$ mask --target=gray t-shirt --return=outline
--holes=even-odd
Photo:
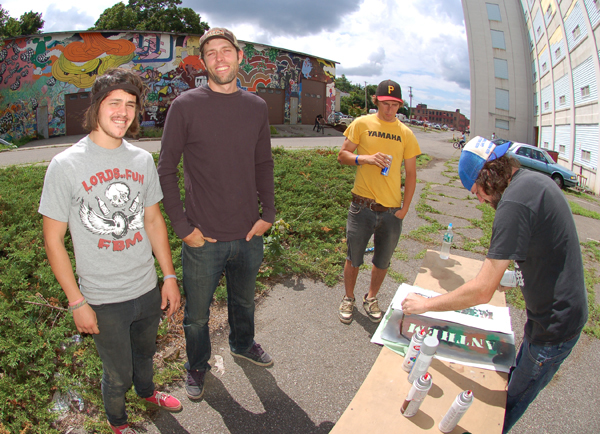
[[[150,241],[144,228],[144,208],[157,203],[163,198],[153,158],[148,152],[123,141],[119,148],[110,150],[98,146],[87,137],[53,158],[47,170],[38,212],[47,217],[62,222],[67,222],[73,243],[80,290],[90,304],[104,304],[121,302],[137,298],[156,287],[157,279]]]
[[[491,259],[514,260],[518,279],[526,304],[527,318],[525,334],[530,342],[539,345],[554,345],[568,340],[578,334],[584,327],[588,318],[587,297],[581,251],[573,216],[565,196],[548,176],[520,168],[513,176],[498,205],[494,221],[490,246],[487,257]]]

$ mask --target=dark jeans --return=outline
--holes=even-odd
[[[364,256],[366,247],[372,235],[374,235],[374,253],[372,261],[373,265],[380,269],[387,269],[399,240],[402,230],[402,220],[397,218],[394,214],[399,208],[391,208],[385,212],[377,212],[363,206],[360,206],[352,202],[349,209],[347,223],[347,243],[348,251],[346,259],[350,261],[353,267],[358,267],[363,264]]]
[[[119,303],[96,305],[91,306],[96,314],[100,333],[93,336],[99,354],[103,364],[102,393],[106,414],[109,422],[114,426],[120,426],[127,423],[127,414],[125,408],[125,395],[133,383],[136,392],[141,398],[151,397],[154,391],[153,374],[153,356],[156,350],[156,339],[161,313],[161,297],[158,286],[152,290],[136,299]]]
[[[520,418],[539,393],[551,380],[564,360],[568,357],[579,338],[579,334],[565,342],[554,345],[536,345],[529,343],[525,337],[518,353],[515,367],[511,372],[508,386],[506,410],[503,430],[503,434],[507,434]]]
[[[200,247],[191,247],[183,242],[182,253],[183,283],[186,300],[183,326],[185,334],[188,360],[184,367],[188,370],[206,371],[210,369],[208,362],[211,356],[211,348],[208,323],[210,305],[216,288],[224,272],[226,280],[228,305],[228,317],[230,329],[229,339],[230,349],[235,353],[242,353],[251,348],[254,342],[254,315],[255,305],[254,300],[256,277],[263,258],[263,237],[256,236],[249,242],[243,239],[226,242],[206,243]]]

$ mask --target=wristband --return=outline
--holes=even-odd
[[[357,166],[360,165],[358,159],[358,154],[355,159],[355,163]]]
[[[69,302],[68,304],[69,306],[73,306],[78,304],[83,301],[84,301],[84,297],[82,296],[81,298],[73,302]]]
[[[87,302],[84,298],[82,301],[74,305],[69,305],[68,310],[70,312],[72,312],[88,303]]]
[[[167,280],[168,279],[172,278],[177,279],[177,276],[173,274],[171,275],[167,275],[163,277],[163,282]]]

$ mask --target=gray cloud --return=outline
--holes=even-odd
[[[451,24],[462,25],[464,22],[464,15],[461,0],[420,0],[420,6],[422,11],[429,11],[442,20],[448,20]]]
[[[205,20],[203,13],[220,23],[235,24],[250,24],[262,29],[261,41],[265,41],[268,36],[306,36],[320,33],[322,31],[332,31],[339,27],[343,16],[350,14],[358,10],[362,0],[334,0],[314,2],[300,2],[288,0],[264,0],[257,3],[244,0],[224,0],[219,2],[211,0],[184,0],[182,6],[192,8]],[[259,37],[252,39],[259,43]],[[212,22],[208,22],[209,26],[214,26]]]
[[[432,46],[436,46],[436,52],[435,56],[440,75],[447,81],[454,82],[464,89],[470,89],[470,68],[467,44],[464,39],[445,35],[442,35],[432,40]]]
[[[358,66],[346,68],[340,65],[336,68],[337,75],[345,74],[346,75],[368,77],[377,76],[382,73],[384,63],[386,58],[385,51],[381,46],[379,49],[369,55],[367,62]]]
[[[94,24],[98,17],[93,17],[83,12],[79,12],[74,6],[65,12],[57,8],[54,4],[50,4],[42,15],[44,22],[43,32],[58,32],[68,30],[84,30],[94,25]]]

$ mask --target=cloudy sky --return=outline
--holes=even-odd
[[[271,45],[317,56],[338,62],[337,75],[345,74],[352,83],[375,84],[390,77],[401,84],[404,98],[408,101],[408,87],[412,87],[412,104],[425,103],[431,108],[459,110],[470,118],[469,63],[463,13],[460,0],[332,0],[305,3],[287,0],[262,0],[258,2],[243,0],[183,0],[182,6],[192,8],[212,27],[229,27],[240,40]],[[41,12],[45,21],[43,32],[84,30],[92,26],[103,11],[118,2],[114,0],[97,0],[91,3],[78,0],[63,0],[59,3],[46,0],[7,0],[1,5],[15,19],[27,11]]]

